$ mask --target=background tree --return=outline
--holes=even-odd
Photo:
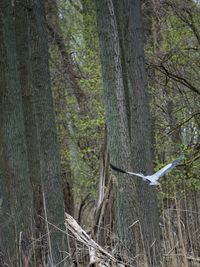
[[[62,3],[55,8],[55,1],[47,1],[47,19],[49,27],[49,34],[51,59],[50,63],[55,107],[57,116],[57,123],[59,134],[59,140],[61,149],[62,169],[67,175],[67,179],[71,184],[74,199],[75,211],[75,216],[84,221],[83,217],[79,216],[87,205],[94,207],[95,186],[99,165],[98,163],[101,144],[103,138],[104,126],[104,109],[102,103],[102,83],[100,79],[100,68],[98,54],[98,43],[95,20],[95,12],[93,1],[83,1],[83,6],[68,2]],[[59,11],[62,17],[58,16]],[[90,32],[86,31],[89,27]]]

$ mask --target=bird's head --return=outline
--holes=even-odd
[[[161,184],[157,181],[153,181],[155,182],[152,182],[148,185],[153,186],[161,186]]]

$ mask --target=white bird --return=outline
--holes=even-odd
[[[151,175],[146,175],[146,176],[140,173],[136,173],[123,170],[117,167],[112,164],[110,164],[111,168],[114,170],[119,172],[128,174],[132,176],[136,176],[141,177],[144,181],[148,181],[149,183],[149,185],[159,185],[158,179],[159,180],[160,176],[161,177],[172,169],[174,168],[183,160],[184,156],[185,155],[182,155],[180,156],[172,162],[167,165],[155,173]]]

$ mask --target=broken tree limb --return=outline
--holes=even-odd
[[[70,231],[75,238],[76,239],[88,248],[89,252],[90,260],[90,265],[93,264],[98,264],[97,266],[101,267],[105,266],[125,266],[120,262],[111,254],[104,249],[93,240],[82,228],[76,221],[73,217],[66,213],[66,219],[65,224],[66,228]]]

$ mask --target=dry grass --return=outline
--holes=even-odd
[[[192,192],[178,196],[175,194],[172,201],[169,203],[162,203],[162,212],[160,218],[160,224],[162,239],[162,257],[160,265],[162,267],[200,267],[200,197],[198,192]],[[124,262],[124,266],[129,266],[148,267],[147,262],[145,259],[145,251],[137,255],[132,259],[126,257],[126,248],[121,244],[116,235],[112,233],[111,224],[107,224],[104,229],[99,229],[99,231],[105,235],[103,240],[106,240],[104,247],[116,257],[118,257]],[[138,231],[140,234],[141,242],[144,243],[141,231],[138,222],[134,223],[138,225]],[[131,262],[137,262],[136,265],[129,265]],[[121,251],[116,248],[120,243]],[[80,266],[88,266],[86,262],[85,265]],[[117,250],[118,255],[115,254]]]
[[[162,255],[160,267],[200,267],[200,193],[196,192],[187,193],[180,195],[175,194],[173,200],[163,202],[161,206],[160,226],[162,239]],[[66,251],[66,267],[85,267],[91,266],[99,267],[110,266],[114,267],[117,266],[121,267],[125,266],[140,267],[149,267],[147,263],[145,250],[141,251],[141,247],[145,248],[140,223],[141,222],[137,221],[129,227],[137,227],[138,233],[139,243],[144,245],[138,248],[138,253],[131,258],[129,257],[127,252],[128,250],[118,238],[116,234],[112,232],[111,224],[108,219],[105,225],[101,223],[97,232],[99,245],[103,239],[104,245],[98,247],[92,242],[90,237],[92,233],[85,233],[82,237],[87,237],[88,243],[84,242],[80,239],[71,231],[67,230],[65,234],[68,236],[70,251],[68,254]],[[41,253],[44,257],[41,261],[43,265],[30,264],[29,257],[22,259],[21,245],[19,242],[19,247],[18,254],[19,264],[14,266],[23,267],[22,261],[27,267],[30,266],[40,267],[49,266],[63,266],[59,263],[51,265],[52,257],[51,249],[47,251],[47,247],[51,247],[51,233],[48,226],[58,229],[44,218],[48,231],[46,236],[47,242],[46,247],[41,247]],[[40,240],[34,240],[33,245],[33,249],[39,246],[38,244],[42,243],[42,236]],[[93,260],[93,265],[90,265],[91,257],[97,257],[97,261]],[[98,257],[103,260],[105,265],[101,265],[101,261],[98,262]],[[33,251],[33,256],[31,261],[34,262],[34,258],[36,257],[36,253]],[[105,262],[106,256],[107,254],[107,266]],[[69,257],[72,264],[69,266]],[[90,210],[94,213],[94,208]],[[91,247],[87,244],[93,244]],[[113,220],[111,216],[109,220]],[[87,218],[88,216],[88,209],[87,211]],[[157,266],[150,266],[153,267],[159,267]],[[47,264],[47,260],[50,262]],[[99,236],[101,237],[99,241]]]

